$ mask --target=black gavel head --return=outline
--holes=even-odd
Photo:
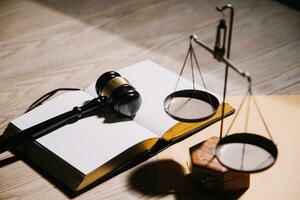
[[[121,75],[114,71],[110,71],[101,75],[98,79],[95,86],[96,87],[96,91],[98,95],[106,97],[108,106],[112,109],[119,114],[129,117],[133,117],[136,113],[140,107],[142,102],[140,94],[136,91],[134,87],[130,85],[130,84],[125,78],[121,77]]]

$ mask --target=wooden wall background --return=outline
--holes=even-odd
[[[200,40],[213,46],[216,27],[221,15],[215,11],[215,6],[221,6],[229,1],[205,0],[150,0],[63,0],[0,0],[0,9],[0,131],[2,132],[10,120],[22,114],[25,108],[40,96],[50,90],[60,87],[78,87],[83,88],[98,78],[99,74],[108,70],[115,70],[145,59],[150,59],[166,67],[175,72],[179,72],[188,46],[188,38],[190,34],[196,34]],[[272,0],[230,0],[236,9],[231,58],[239,66],[252,74],[254,82],[254,91],[258,94],[300,94],[300,12]],[[0,168],[0,199],[6,198],[11,194],[18,194],[30,199],[51,191],[53,199],[60,197],[59,193],[38,174],[21,161]],[[211,90],[221,93],[223,82],[224,67],[212,60],[211,56],[197,48],[197,52],[207,85]],[[229,95],[243,94],[246,85],[244,80],[231,72],[229,86]],[[0,158],[10,157],[11,153],[3,153]],[[189,77],[188,70],[184,76]],[[13,181],[17,173],[17,181]],[[33,195],[31,188],[35,188]]]

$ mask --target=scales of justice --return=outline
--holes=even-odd
[[[223,19],[220,20],[217,28],[215,45],[213,49],[197,39],[197,36],[191,35],[189,39],[189,47],[173,93],[169,94],[165,99],[164,104],[164,110],[168,115],[176,120],[186,122],[197,122],[205,120],[213,116],[220,106],[222,109],[220,135],[219,140],[215,148],[215,156],[221,165],[231,170],[243,173],[250,173],[259,172],[267,169],[273,165],[277,159],[278,151],[273,139],[253,94],[252,87],[252,80],[249,73],[238,68],[230,59],[230,53],[234,13],[234,8],[229,4],[221,8],[216,9],[223,14]],[[96,84],[96,90],[99,96],[80,107],[75,107],[71,110],[67,112],[47,120],[27,129],[23,130],[21,134],[17,134],[11,137],[5,138],[0,141],[0,153],[8,150],[16,146],[40,137],[70,121],[78,120],[89,114],[93,111],[106,107],[110,107],[116,113],[128,117],[133,117],[138,110],[141,104],[141,99],[140,95],[128,81],[115,72],[108,72],[100,76]],[[194,45],[200,46],[209,53],[219,62],[225,64],[225,75],[222,104],[220,104],[218,98],[207,90],[199,65],[196,54],[194,49]],[[227,92],[227,84],[229,68],[245,78],[248,84],[248,88],[225,135],[223,137],[223,131],[225,107],[225,103]],[[253,102],[257,113],[266,130],[268,138],[255,133],[251,133],[247,131],[251,101]],[[178,84],[188,61],[190,62],[193,82],[193,88],[181,90],[177,90]],[[239,115],[243,106],[246,106],[247,111],[246,115],[245,130],[241,132],[235,133],[228,135],[229,131]],[[199,73],[205,90],[196,89],[194,76],[195,71]],[[228,8],[230,11],[230,17],[228,35],[227,34],[227,23],[223,12]],[[49,98],[48,94],[52,95],[53,92],[50,92],[32,104],[35,105],[40,100],[44,100]],[[106,84],[113,79],[116,80],[115,84]]]
[[[278,151],[273,139],[253,94],[252,87],[252,80],[249,73],[238,68],[230,59],[230,53],[234,13],[234,8],[229,4],[221,8],[217,7],[217,10],[223,14],[223,19],[220,20],[217,28],[215,45],[213,49],[197,39],[197,36],[191,35],[189,39],[189,47],[175,87],[174,92],[167,96],[164,103],[165,112],[171,117],[178,121],[189,122],[195,122],[204,120],[215,114],[218,107],[222,105],[222,116],[219,140],[215,149],[215,155],[220,164],[231,170],[237,171],[243,173],[250,173],[259,172],[267,169],[273,165],[277,159]],[[198,45],[211,54],[215,60],[225,64],[225,74],[222,104],[219,105],[218,98],[208,91],[204,81],[193,45]],[[248,89],[241,102],[225,135],[223,137],[224,113],[224,107],[226,95],[228,75],[229,68],[245,78],[248,84]],[[248,125],[251,101],[253,102],[254,106],[260,117],[266,130],[268,138],[255,133],[251,133],[247,131]],[[192,74],[193,88],[176,91],[179,82],[185,67],[188,62],[190,62],[191,70]],[[246,113],[245,130],[237,133],[229,134],[229,131],[239,115],[243,106],[246,106]],[[199,73],[205,90],[199,90],[195,88],[195,71]],[[229,32],[227,36],[227,24],[224,12],[226,9],[230,10]]]

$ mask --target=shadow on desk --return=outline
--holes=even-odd
[[[162,161],[151,162],[145,165],[142,165],[132,172],[128,179],[129,185],[132,189],[137,191],[144,195],[151,197],[161,197],[170,194],[174,194],[177,200],[199,199],[206,200],[222,200],[226,199],[233,200],[238,199],[246,190],[237,191],[233,193],[219,194],[221,193],[212,193],[196,187],[190,174],[185,175],[182,166],[173,160],[160,160]],[[0,166],[2,163],[9,164],[14,161],[21,159],[35,170],[42,176],[55,186],[69,198],[74,198],[113,177],[106,177],[95,182],[86,188],[77,192],[72,191],[59,182],[46,172],[40,168],[34,163],[16,152],[14,157],[10,157],[0,161]],[[128,168],[124,169],[117,174],[120,174],[132,166],[128,166]]]
[[[225,199],[234,200],[239,198],[246,190],[238,191],[233,193],[221,194],[211,193],[200,188],[196,188],[191,175],[185,175],[182,166],[173,160],[160,160],[162,161],[151,162],[145,165],[142,165],[132,172],[128,178],[129,185],[132,189],[150,197],[157,197],[164,196],[168,194],[174,194],[177,200],[196,199],[213,200],[221,200]],[[113,177],[112,176],[106,177],[95,182],[82,190],[75,192],[69,189],[38,166],[15,151],[12,152],[16,155],[0,161],[0,166],[4,166],[21,159],[27,164],[29,165],[42,176],[55,186],[69,198],[74,198]],[[135,165],[131,165],[118,172],[119,174]],[[143,161],[139,161],[136,165]]]
[[[12,157],[8,157],[0,160],[0,168],[4,167],[13,163],[20,160],[17,156],[10,156]]]
[[[174,194],[177,200],[196,199],[200,199],[209,200],[213,199],[218,200],[230,199],[231,200],[238,199],[246,190],[235,191],[235,192],[223,194],[216,192],[212,192],[206,191],[202,188],[196,187],[193,181],[193,177],[189,174],[185,176],[182,166],[178,163],[172,160],[160,160],[162,161],[153,162],[142,166],[133,172],[129,178],[129,182],[131,187],[144,195],[153,197],[154,196],[160,197],[169,194]]]

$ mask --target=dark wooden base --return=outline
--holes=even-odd
[[[215,148],[219,140],[219,137],[211,137],[205,141],[190,148],[191,159],[192,163],[192,173],[196,188],[207,190],[210,191],[229,192],[241,190],[249,188],[250,178],[250,174],[238,172],[229,169],[225,167],[220,164],[215,156]]]

